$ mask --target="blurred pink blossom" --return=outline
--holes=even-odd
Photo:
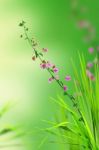
[[[87,65],[88,69],[89,68],[93,67],[93,63],[92,62],[88,62]]]
[[[44,52],[48,52],[48,49],[47,48],[43,48],[42,51]]]
[[[48,79],[48,82],[51,83],[52,83],[52,82],[54,79],[52,77]]]
[[[64,85],[63,87],[64,91],[67,91],[68,87],[67,89],[67,86]]]
[[[87,50],[89,50],[89,53],[93,53],[94,52],[94,48],[92,47],[91,47]]]
[[[65,77],[66,82],[67,81],[70,81],[71,79],[71,75],[70,77],[69,75]]]
[[[56,73],[60,70],[59,69],[55,67],[53,70],[55,74]]]
[[[95,80],[95,78],[93,74],[92,74],[87,68],[86,73],[90,80]]]

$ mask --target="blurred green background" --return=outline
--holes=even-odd
[[[64,80],[65,74],[72,74],[71,59],[72,57],[77,64],[79,62],[77,54],[78,50],[87,54],[87,59],[90,60],[91,58],[88,54],[88,47],[91,45],[85,44],[82,40],[83,32],[77,29],[75,22],[71,17],[71,7],[70,0],[22,0],[0,0],[0,106],[7,101],[14,101],[16,104],[16,106],[10,110],[10,112],[5,115],[4,119],[1,120],[1,124],[9,124],[9,123],[22,125],[23,129],[26,133],[27,136],[21,139],[23,146],[19,148],[15,147],[12,148],[14,150],[36,150],[37,146],[40,142],[44,135],[31,135],[35,127],[42,127],[46,125],[40,120],[50,120],[54,118],[54,115],[57,111],[51,102],[49,101],[50,97],[55,97],[59,93],[61,94],[59,87],[54,83],[49,85],[48,82],[49,74],[45,71],[40,70],[39,66],[39,62],[34,63],[31,59],[32,55],[32,50],[28,43],[20,38],[20,35],[22,32],[18,25],[22,19],[26,21],[29,28],[30,35],[33,35],[39,42],[41,48],[45,47],[49,49],[49,51],[46,57],[58,66],[60,70],[60,75]],[[79,0],[79,4],[85,6],[88,8],[87,16],[85,13],[85,17],[89,19],[96,28],[98,35],[99,29],[98,30],[99,23],[98,15],[99,13],[99,4],[98,0],[93,1],[93,0],[88,1],[86,0]],[[58,144],[50,144],[47,143],[41,148],[42,150],[61,149]],[[11,148],[5,148],[7,150],[11,150]],[[28,134],[28,131],[31,132],[31,134]],[[54,137],[50,137],[51,139]]]

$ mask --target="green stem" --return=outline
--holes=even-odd
[[[82,114],[79,108],[78,107],[77,103],[75,101],[77,100],[73,97],[75,96],[70,95],[69,93],[65,92],[65,96],[66,94],[69,98],[70,99],[72,100],[73,104],[76,108],[76,109],[78,112],[84,124],[85,124]],[[26,38],[28,41],[30,45],[30,47],[31,45],[33,49],[36,54],[37,52],[39,60],[42,62],[43,60],[39,54],[38,53],[35,48],[33,48],[30,38],[29,38],[25,28],[25,27],[24,25],[24,30]],[[57,83],[62,89],[63,91],[63,85],[60,83],[63,83],[59,80],[57,80],[49,68],[45,69],[48,71],[51,76],[55,79]]]

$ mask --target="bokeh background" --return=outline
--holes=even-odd
[[[91,58],[88,53],[89,44],[84,43],[82,38],[84,33],[77,28],[75,20],[71,16],[71,0],[8,0],[0,0],[0,106],[8,101],[13,101],[16,105],[1,119],[0,123],[1,125],[12,124],[19,124],[24,131],[25,131],[26,135],[20,139],[22,146],[20,147],[7,147],[2,149],[11,150],[36,150],[41,140],[45,135],[41,134],[33,134],[36,127],[42,128],[46,124],[41,120],[50,120],[54,118],[55,113],[57,113],[57,109],[50,101],[50,97],[56,97],[58,93],[62,94],[58,86],[54,83],[49,85],[48,82],[49,75],[46,71],[42,71],[39,67],[39,63],[38,61],[34,63],[31,58],[32,56],[32,50],[28,43],[24,40],[20,38],[20,34],[23,32],[18,25],[22,20],[26,21],[29,28],[29,34],[37,39],[41,48],[45,47],[49,49],[48,55],[46,53],[46,58],[50,60],[58,66],[60,70],[60,75],[63,79],[67,73],[72,75],[71,57],[74,59],[75,63],[79,62],[77,53],[78,51],[82,52],[86,55],[88,60],[92,59]],[[97,31],[97,36],[99,31],[99,21],[98,17],[99,11],[99,4],[98,0],[93,1],[93,0],[88,1],[86,0],[79,0],[79,5],[82,5],[88,8],[87,13],[85,17],[91,21]],[[45,143],[40,149],[43,150],[62,149],[60,145],[54,144]],[[6,143],[6,138],[0,137],[0,140]],[[54,138],[50,136],[50,140]],[[71,82],[70,87],[72,88]]]

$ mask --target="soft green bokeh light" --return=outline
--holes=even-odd
[[[75,62],[78,62],[77,55],[78,50],[82,51],[86,53],[88,46],[82,42],[81,37],[83,33],[80,33],[75,26],[69,15],[70,13],[70,0],[53,0],[24,0],[0,0],[0,104],[10,100],[18,104],[7,114],[3,120],[4,123],[9,123],[7,122],[22,124],[24,129],[32,131],[34,127],[39,125],[44,126],[39,122],[43,119],[52,119],[54,114],[51,105],[48,98],[56,96],[56,94],[60,92],[60,88],[58,88],[56,84],[50,85],[48,83],[48,73],[39,69],[39,62],[33,63],[31,59],[32,55],[32,50],[27,42],[19,38],[21,33],[23,32],[18,25],[22,19],[26,21],[30,29],[29,33],[35,37],[39,42],[41,48],[46,46],[49,50],[49,53],[45,56],[60,67],[60,76],[64,79],[65,75],[72,73],[71,65],[70,60],[72,56],[75,60]],[[98,28],[99,21],[98,20],[98,2],[88,2],[84,0],[83,4],[87,6],[91,12],[87,15],[93,22],[93,24],[96,24],[96,28]],[[34,136],[28,136],[25,140],[25,144],[27,145],[26,149],[35,149],[34,146],[36,139]],[[48,146],[46,143],[42,150],[55,148],[58,150],[57,146],[55,147],[50,145]],[[19,150],[19,148],[13,149],[14,150]],[[9,150],[9,148],[6,149]]]

